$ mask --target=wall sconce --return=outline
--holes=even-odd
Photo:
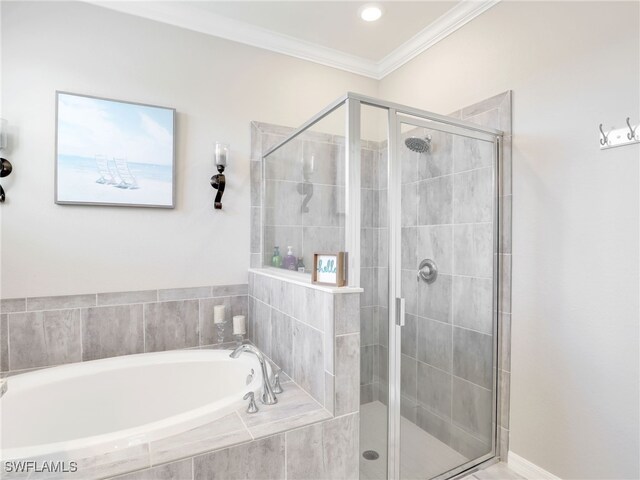
[[[4,119],[0,119],[0,151],[7,149],[7,121]],[[8,160],[4,158],[0,158],[0,177],[5,177],[9,175],[12,171],[12,164]],[[4,202],[6,198],[4,190],[0,184],[0,203]]]
[[[215,143],[214,160],[219,173],[211,177],[210,183],[212,187],[218,190],[215,198],[214,205],[214,209],[222,209],[222,205],[221,201],[225,187],[225,176],[223,173],[227,164],[229,153],[229,148],[228,144],[217,142]]]

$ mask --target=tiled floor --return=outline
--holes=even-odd
[[[482,470],[477,471],[472,474],[465,477],[461,480],[526,480],[521,476],[509,469],[506,463],[500,462]]]
[[[404,418],[402,418],[401,427],[401,475],[403,479],[408,480],[428,479],[443,473],[469,460],[459,453]],[[365,480],[381,480],[386,479],[387,469],[386,453],[387,435],[387,410],[384,404],[377,401],[361,405],[360,416],[361,431],[360,436],[360,445],[361,453],[367,450],[374,450],[381,456],[376,460],[367,460],[360,457],[360,479]]]

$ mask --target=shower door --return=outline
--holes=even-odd
[[[390,145],[394,145],[389,163],[389,256],[389,335],[389,478],[418,479],[447,478],[491,457],[495,451],[497,317],[496,313],[497,279],[497,160],[499,145],[496,136],[463,127],[428,121],[391,111]]]

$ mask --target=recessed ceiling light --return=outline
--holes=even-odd
[[[361,7],[359,11],[360,16],[364,21],[371,22],[378,20],[382,15],[382,10],[379,6],[375,5],[368,4]]]

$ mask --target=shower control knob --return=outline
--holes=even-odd
[[[427,283],[432,283],[436,280],[438,272],[437,267],[434,261],[430,259],[425,259],[420,262],[417,277],[418,281],[421,279]]]

